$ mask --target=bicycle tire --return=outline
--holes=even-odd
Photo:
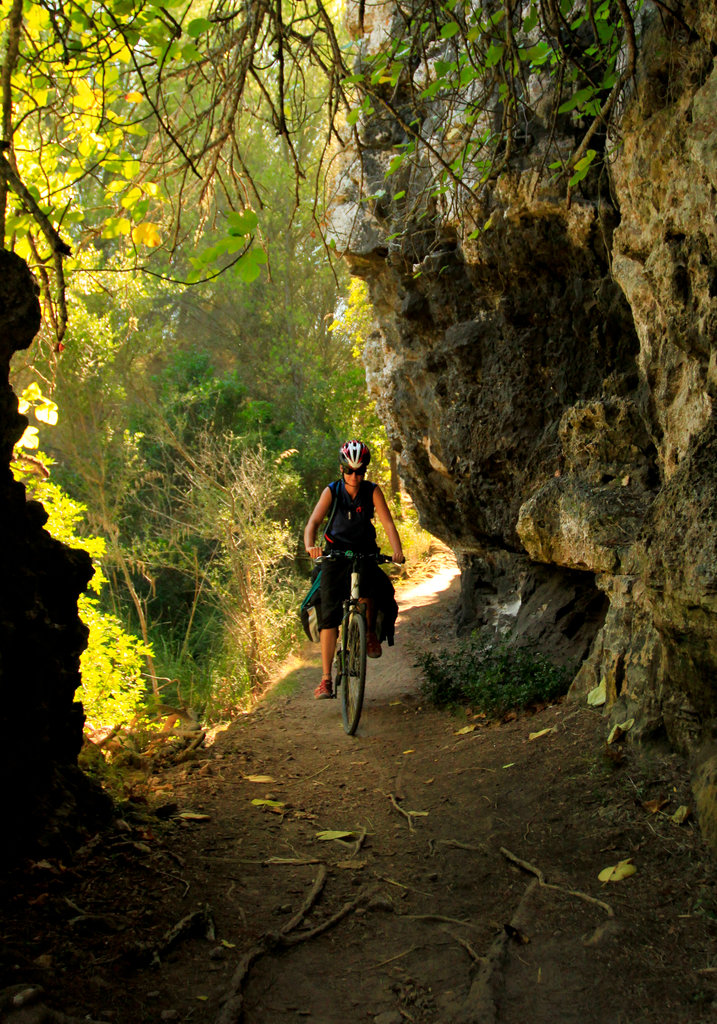
[[[358,725],[362,709],[366,674],[366,624],[362,614],[356,613],[351,616],[348,628],[346,650],[344,654],[344,669],[342,675],[341,698],[342,714],[345,732],[349,735],[353,735]]]

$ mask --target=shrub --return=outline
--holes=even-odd
[[[498,643],[488,642],[475,635],[452,651],[426,652],[421,655],[418,663],[424,674],[422,693],[438,707],[469,707],[492,718],[499,718],[510,710],[526,708],[534,704],[550,702],[566,693],[572,678],[572,673],[568,668],[554,665],[543,655],[515,645],[506,640]]]

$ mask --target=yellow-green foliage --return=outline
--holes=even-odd
[[[88,721],[94,726],[116,725],[129,721],[144,707],[145,689],[141,674],[145,654],[151,653],[141,640],[125,631],[119,619],[101,609],[97,601],[86,595],[81,595],[78,605],[81,618],[89,628],[88,646],[81,658],[82,684],[76,695],[82,701]]]
[[[132,719],[141,709],[144,703],[145,689],[142,677],[143,659],[152,652],[136,637],[127,633],[115,616],[102,610],[96,597],[84,593],[77,602],[81,619],[89,628],[88,645],[81,658],[82,683],[75,696],[82,701],[88,721],[93,727],[116,726]],[[54,537],[71,547],[84,549],[92,558],[96,570],[88,588],[98,595],[106,579],[98,560],[104,554],[105,543],[102,538],[82,535],[78,532],[85,519],[85,506],[71,498],[56,483],[24,473],[21,461],[14,466],[16,476],[22,477],[31,496],[42,503],[49,517],[46,527]],[[45,464],[50,461],[37,454],[37,459]]]

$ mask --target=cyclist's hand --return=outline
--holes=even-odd
[[[311,559],[315,559],[321,556],[321,548],[317,546],[313,546],[306,549],[307,553]]]
[[[401,553],[393,552],[392,561],[396,564],[404,564],[406,560],[402,552]]]

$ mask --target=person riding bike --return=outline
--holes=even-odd
[[[328,554],[333,550],[377,554],[376,533],[372,520],[375,512],[383,526],[392,549],[392,562],[402,564],[405,560],[399,535],[380,486],[364,479],[371,457],[369,447],[358,439],[343,443],[339,453],[341,478],[328,485],[323,491],[305,527],[304,540],[306,551],[312,559],[320,556],[323,550],[315,543],[319,527],[331,511],[324,533],[325,545],[322,554]],[[319,621],[322,662],[322,680],[313,693],[316,699],[332,697],[331,671],[345,599],[350,585],[351,564],[349,559],[338,558],[323,562],[320,585],[320,612]],[[367,603],[367,655],[375,659],[382,655],[381,645],[375,631],[377,609],[395,601],[392,582],[374,561],[367,559],[361,570],[360,593]]]

